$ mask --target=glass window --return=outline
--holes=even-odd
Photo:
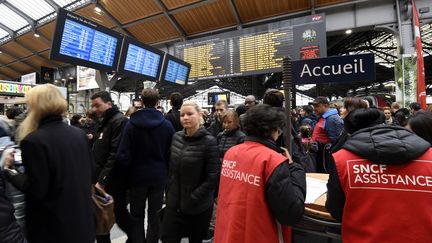
[[[8,0],[9,3],[13,5],[20,10],[30,17],[35,20],[38,20],[46,16],[55,11],[48,3],[43,0],[21,1],[23,0]]]
[[[0,13],[1,19],[0,17],[0,22],[9,28],[15,31],[20,29],[29,24],[26,20],[10,9],[3,4],[0,4]]]

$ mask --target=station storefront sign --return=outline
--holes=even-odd
[[[33,87],[30,85],[23,84],[19,83],[15,83],[0,81],[0,95],[17,96],[23,96]]]
[[[365,81],[375,81],[375,69],[374,56],[371,52],[367,54],[339,56],[324,58],[312,59],[292,61],[292,71],[293,83],[297,85],[302,84],[316,84],[323,83],[342,82]]]

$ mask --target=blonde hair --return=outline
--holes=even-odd
[[[196,102],[192,101],[185,101],[182,105],[181,107],[188,106],[190,106],[194,108],[200,115],[201,116],[200,121],[200,125],[204,124],[204,120],[202,111],[200,107]]]
[[[20,126],[18,130],[18,141],[22,141],[26,136],[37,129],[39,125],[40,120],[45,117],[49,115],[60,115],[67,110],[67,103],[60,91],[57,88],[57,87],[51,84],[43,84],[45,85],[40,85],[33,88],[25,95],[25,100],[28,106],[28,111],[27,116],[23,122]]]

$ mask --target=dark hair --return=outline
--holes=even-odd
[[[309,105],[306,105],[302,107],[303,111],[308,114],[312,114],[313,112],[313,107]]]
[[[265,93],[263,99],[263,103],[266,104],[267,104],[273,107],[283,107],[284,97],[283,93],[276,89],[268,89]]]
[[[411,130],[419,136],[427,141],[432,145],[432,113],[430,112],[418,112],[408,120],[408,124],[409,124]]]
[[[344,120],[344,124],[347,131],[347,132],[351,134],[361,129],[377,125],[382,124],[385,122],[385,117],[382,111],[372,108],[359,108],[361,109],[356,109],[349,113],[347,117]]]
[[[73,115],[70,121],[70,124],[74,126],[79,126],[80,124],[80,119],[83,117],[79,114],[74,114],[76,115]]]
[[[300,134],[302,138],[309,138],[311,137],[312,129],[310,125],[306,124],[302,125],[301,125],[299,129]]]
[[[155,108],[156,105],[159,99],[159,93],[157,89],[150,88],[147,88],[143,89],[141,94],[141,98],[145,107],[148,108]]]
[[[409,116],[410,116],[410,111],[406,108],[402,108],[398,110],[397,110],[394,115],[395,120],[397,125],[403,126],[403,127],[407,124]]]
[[[183,98],[182,94],[178,92],[173,92],[175,93],[171,93],[169,98],[171,103],[171,106],[176,107],[181,107],[183,103]]]
[[[101,91],[96,93],[91,96],[91,100],[93,100],[99,98],[105,103],[109,102],[113,103],[113,101],[109,92],[105,91]]]
[[[6,115],[8,119],[14,119],[14,118],[22,113],[23,113],[22,109],[18,107],[14,107],[12,108],[11,108],[6,111]]]
[[[285,114],[282,110],[275,107],[272,107],[266,104],[259,104],[247,110],[244,118],[242,122],[244,131],[248,135],[254,136],[266,139],[271,138],[272,132],[278,129],[284,127],[286,118]]]
[[[421,108],[420,104],[416,102],[414,102],[409,105],[410,109],[413,109],[415,111],[419,111]]]
[[[363,109],[368,108],[367,105],[367,104],[363,99],[356,97],[347,97],[343,99],[345,100],[344,101],[343,105],[344,107],[348,112],[348,113],[356,109],[365,108]]]
[[[236,113],[237,111],[238,116],[240,116],[246,112],[247,110],[246,106],[242,104],[240,105],[236,108]]]

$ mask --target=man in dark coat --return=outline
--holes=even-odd
[[[183,97],[180,93],[176,92],[175,92],[170,95],[170,104],[172,107],[165,116],[165,120],[166,119],[171,122],[176,132],[182,130],[183,128],[180,122],[180,109],[183,103]]]
[[[130,182],[130,205],[132,221],[130,231],[130,238],[132,242],[138,242],[157,243],[159,238],[158,236],[159,228],[156,213],[162,206],[165,187],[168,179],[168,168],[170,147],[172,138],[175,132],[171,123],[163,117],[162,113],[158,111],[155,107],[159,99],[159,92],[155,89],[146,88],[142,92],[142,100],[145,108],[144,108],[133,113],[124,130],[119,148],[117,157],[120,163],[124,164],[130,168],[128,175]],[[148,203],[147,211],[148,225],[146,239],[144,231],[144,223],[146,203]]]
[[[207,131],[216,138],[217,137],[219,133],[223,131],[222,122],[222,117],[227,110],[228,109],[228,105],[227,101],[223,100],[220,100],[215,103],[215,116],[214,114],[215,119],[214,120],[211,124],[209,128],[207,128]]]
[[[93,110],[99,118],[103,118],[98,128],[96,135],[93,139],[93,153],[96,164],[96,170],[94,182],[97,187],[104,188],[107,192],[113,196],[115,202],[114,207],[116,222],[122,230],[128,233],[128,223],[130,215],[127,211],[126,193],[127,185],[125,175],[125,168],[119,165],[116,161],[116,157],[117,149],[119,145],[123,128],[128,119],[119,111],[117,107],[113,105],[113,102],[109,93],[105,91],[96,93],[91,97]],[[98,242],[110,242],[109,234],[104,236],[98,236]]]

